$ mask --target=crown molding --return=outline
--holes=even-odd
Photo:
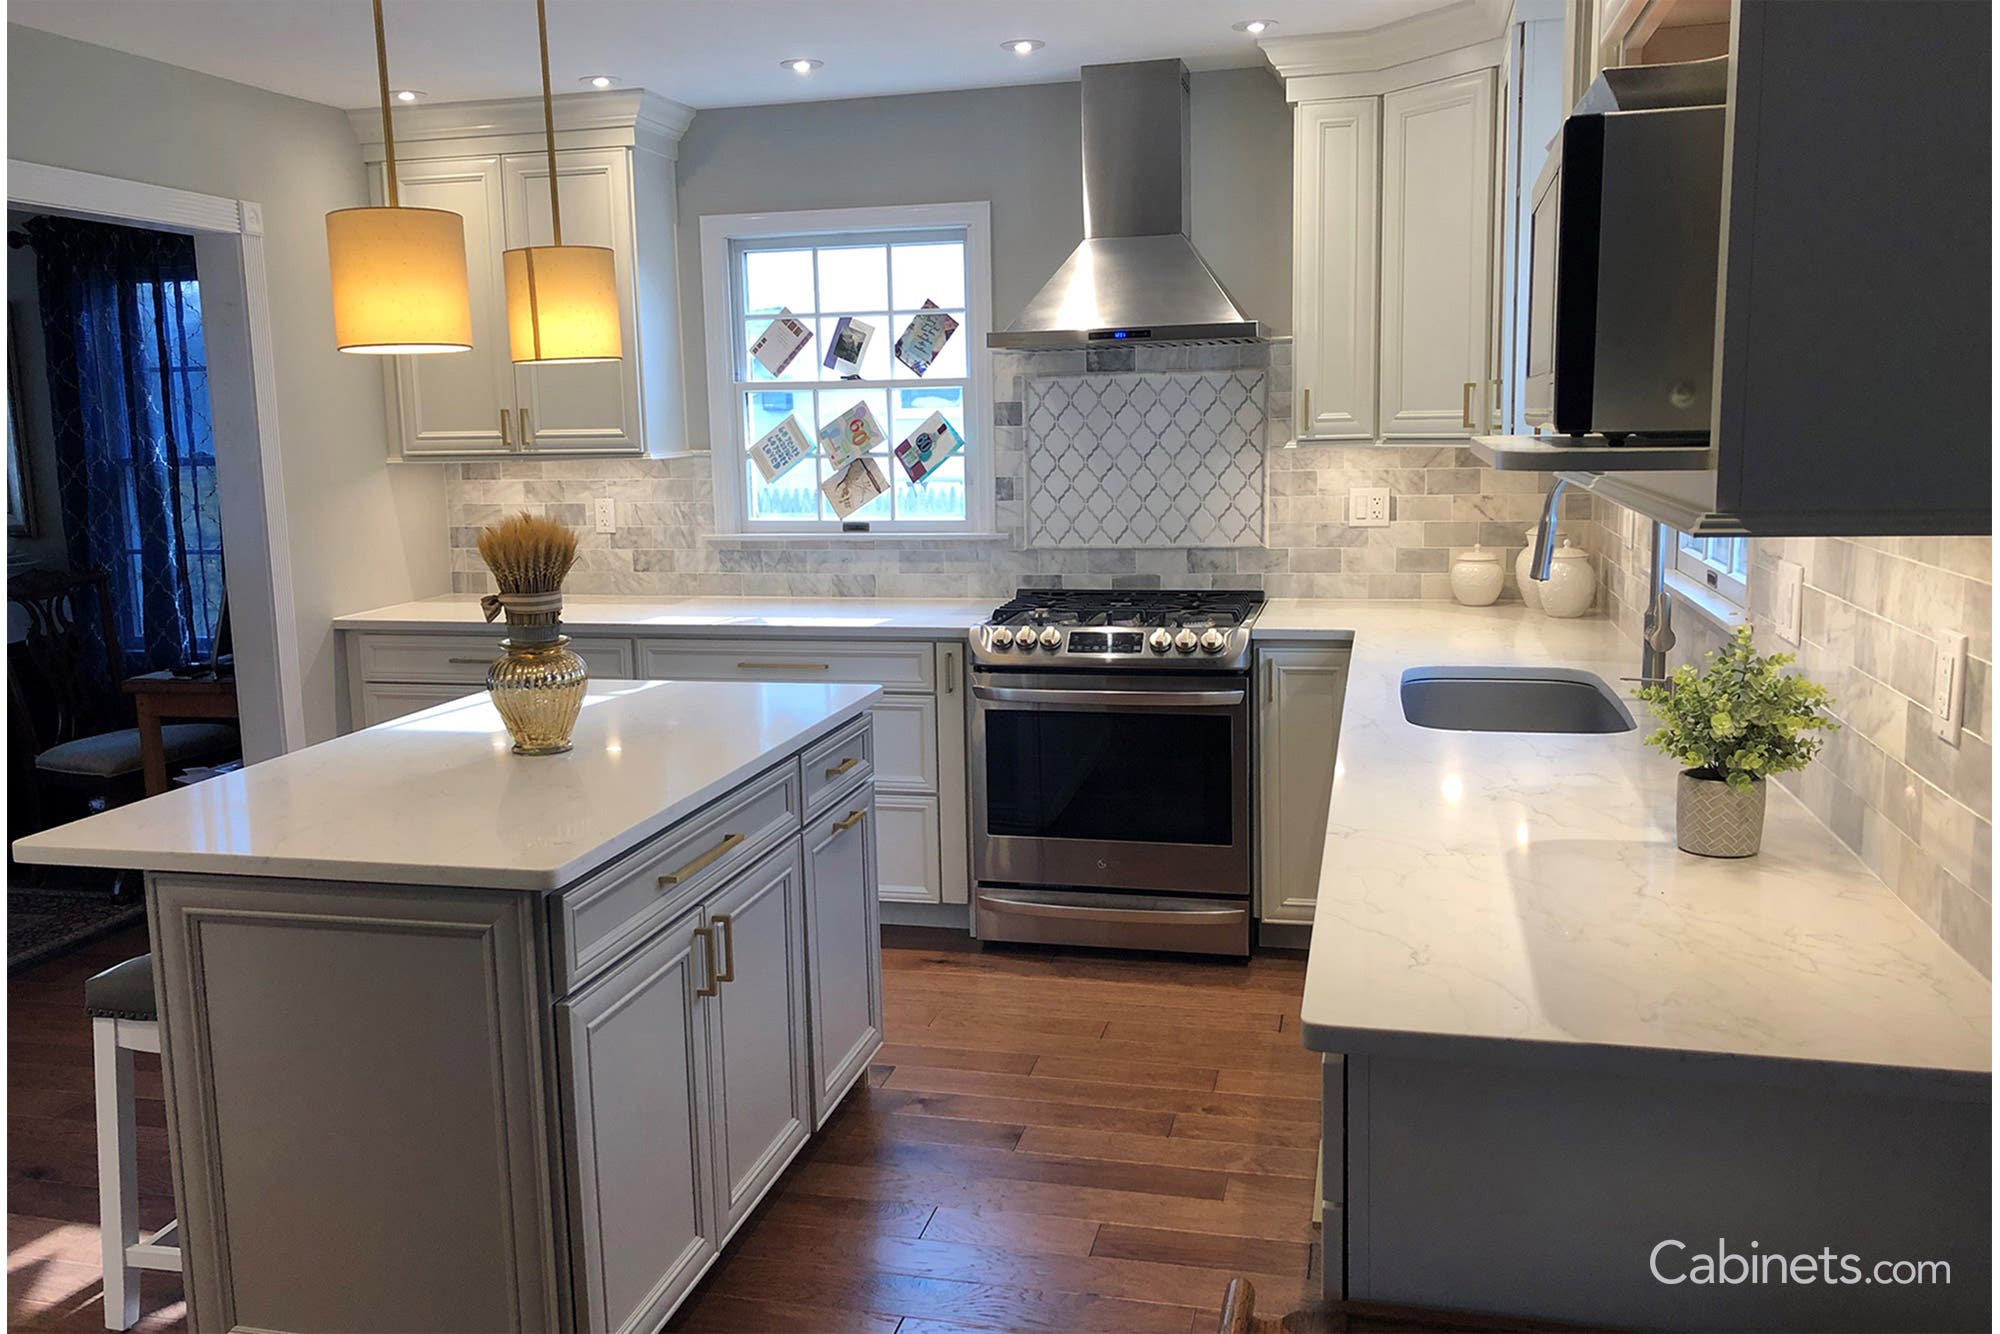
[[[643,146],[671,158],[695,114],[695,109],[644,89],[616,89],[557,95],[552,99],[558,147]],[[405,148],[426,144],[445,145],[471,140],[521,140],[528,148],[539,146],[545,135],[542,101],[537,97],[423,104],[392,108],[399,157]],[[380,161],[383,155],[380,109],[371,106],[346,112],[367,161]]]
[[[1463,0],[1456,4],[1362,31],[1268,37],[1257,43],[1274,69],[1285,80],[1321,76],[1371,73],[1503,37],[1514,0]]]

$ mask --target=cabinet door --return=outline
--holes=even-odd
[[[1377,239],[1379,152],[1379,102],[1373,97],[1300,104],[1295,113],[1295,205],[1294,420],[1300,437],[1323,439],[1372,439],[1376,433]]]
[[[655,1329],[717,1251],[720,1237],[710,1158],[709,1036],[697,991],[710,982],[709,965],[697,938],[698,915],[690,913],[596,983],[556,1006],[570,1206],[570,1231],[578,1260],[574,1278],[578,1328],[597,1330]]]
[[[361,703],[359,726],[369,727],[477,692],[480,687],[463,685],[389,684],[363,683],[360,691]]]
[[[1490,370],[1494,132],[1494,70],[1486,69],[1387,94],[1383,99],[1382,164],[1381,436],[1453,439],[1484,432]]]
[[[944,901],[940,827],[940,804],[936,796],[894,792],[877,792],[880,898],[904,902],[938,903]]]
[[[514,370],[517,402],[526,417],[525,440],[533,452],[640,452],[642,445],[638,399],[639,348],[634,310],[630,160],[625,149],[566,150],[557,155],[564,243],[612,248],[620,303],[624,359],[616,362],[516,366]],[[507,245],[511,247],[552,244],[546,155],[513,153],[504,159]]]
[[[1259,790],[1261,917],[1268,921],[1311,921],[1323,856],[1348,664],[1348,651],[1301,647],[1260,649]]]
[[[715,1053],[715,1177],[724,1239],[750,1211],[810,1133],[812,1112],[808,1063],[803,875],[798,840],[791,840],[711,898],[705,909],[719,963],[717,994],[708,1004],[710,1031]]]
[[[502,412],[513,410],[514,392],[506,332],[501,252],[505,245],[500,160],[496,155],[459,159],[419,160],[398,165],[400,200],[406,206],[447,210],[463,216],[474,346],[469,352],[393,358],[390,390],[397,414],[396,439],[405,457],[503,454],[520,438],[510,422],[503,425]],[[382,187],[378,178],[375,193],[379,202]]]
[[[845,1092],[863,1074],[883,1039],[881,959],[876,859],[874,789],[866,785],[843,798],[805,831],[807,957],[811,1007],[811,1048],[815,1126],[823,1126]]]

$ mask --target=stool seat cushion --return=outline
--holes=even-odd
[[[45,773],[107,781],[136,773],[143,767],[139,732],[134,728],[87,736],[49,748],[36,756],[35,766]],[[162,747],[169,766],[233,753],[238,745],[238,731],[225,723],[180,723],[162,725]]]
[[[154,987],[153,960],[149,954],[130,959],[91,977],[85,982],[85,1005],[90,1016],[136,1020],[157,1020]]]

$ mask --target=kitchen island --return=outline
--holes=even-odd
[[[189,1320],[193,1329],[656,1329],[866,1067],[882,1038],[874,841],[871,685],[593,680],[568,755],[518,758],[483,692],[15,843],[20,861],[145,869]]]
[[[1674,763],[1643,745],[1645,708],[1631,702],[1639,730],[1596,736],[1428,731],[1404,720],[1398,687],[1406,667],[1479,664],[1581,667],[1615,685],[1636,666],[1637,650],[1603,620],[1556,621],[1521,608],[1271,602],[1257,627],[1262,636],[1351,640],[1353,649],[1301,1017],[1305,1044],[1325,1054],[1326,1289],[1333,1297],[1605,1324],[1684,1328],[1987,1328],[1991,989],[1784,789],[1773,788],[1762,855],[1742,862],[1696,858],[1674,846]],[[1832,1275],[1702,1283],[1703,1257],[1822,1254],[1832,1253]],[[1947,1261],[1949,1280],[1901,1281],[1877,1261]],[[1844,1282],[1849,1254],[1863,1277]]]

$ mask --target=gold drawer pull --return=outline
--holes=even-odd
[[[694,928],[693,935],[703,940],[710,982],[704,986],[698,986],[694,993],[696,997],[711,997],[717,995],[718,983],[713,932],[708,926]]]
[[[711,917],[712,924],[722,933],[724,961],[720,972],[714,976],[717,984],[733,981],[735,977],[733,955],[733,915],[726,913],[714,913]]]
[[[823,671],[830,670],[830,663],[775,662],[743,661],[736,664],[738,670],[778,670]]]
[[[450,665],[481,665],[490,666],[494,660],[494,657],[453,657],[447,658]]]
[[[1472,396],[1479,382],[1464,382],[1462,394],[1462,428],[1468,430],[1474,430],[1478,428],[1472,418]]]
[[[832,827],[834,832],[843,832],[859,824],[864,818],[866,814],[866,808],[859,808],[852,811],[843,819],[834,823]]]
[[[856,766],[860,761],[859,756],[851,756],[842,760],[838,765],[825,769],[825,775],[826,779],[833,779],[847,772]]]
[[[747,836],[740,833],[732,833],[725,836],[718,844],[674,872],[659,876],[658,885],[664,887],[675,885],[691,878],[743,842]]]

